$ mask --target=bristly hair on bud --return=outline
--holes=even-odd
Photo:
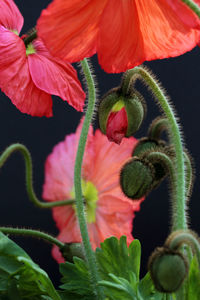
[[[188,274],[188,262],[186,258],[178,251],[174,251],[166,247],[162,247],[160,248],[156,248],[149,259],[148,266],[152,280],[157,290],[164,293],[172,293],[177,291],[180,287]]]
[[[137,157],[134,157],[127,162],[125,164],[121,170],[120,175],[120,185],[123,192],[128,198],[135,199],[139,199],[147,195],[152,189],[155,177],[155,170],[153,166],[149,161],[145,159],[141,159]]]
[[[140,127],[142,123],[146,113],[146,106],[143,98],[139,92],[132,90],[129,95],[123,95],[121,87],[117,87],[112,89],[107,93],[103,97],[99,105],[99,125],[102,133],[106,134],[109,140],[114,142],[120,144],[123,137],[129,137],[135,133]]]
[[[140,139],[139,140],[137,144],[133,150],[132,156],[139,156],[143,154],[148,151],[148,152],[151,151],[162,148],[164,148],[166,144],[165,141],[161,140],[153,139],[148,137],[144,137]]]

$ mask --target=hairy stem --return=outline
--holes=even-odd
[[[74,182],[76,203],[78,222],[79,220],[79,225],[84,247],[90,273],[91,279],[96,297],[98,300],[104,299],[103,295],[102,288],[98,285],[99,277],[95,256],[91,246],[88,233],[86,220],[84,210],[84,206],[82,193],[81,178],[81,172],[83,159],[87,137],[93,114],[94,113],[96,96],[94,81],[86,58],[81,63],[82,68],[87,82],[88,88],[88,105],[81,132],[78,148],[76,157],[74,173]]]
[[[59,247],[59,248],[63,248],[64,246],[64,244],[54,237],[48,234],[37,230],[21,228],[4,227],[0,227],[0,231],[6,234],[17,235],[27,236],[36,238],[43,239],[43,240]]]
[[[169,124],[170,139],[174,147],[175,153],[175,157],[174,164],[176,172],[175,193],[175,197],[176,205],[175,203],[176,211],[175,215],[173,218],[172,230],[183,229],[187,228],[186,210],[185,191],[185,179],[184,164],[183,149],[180,131],[173,110],[160,86],[147,70],[142,67],[136,67],[128,71],[124,77],[122,84],[124,93],[128,93],[137,79],[141,79],[146,84],[148,88],[153,94],[155,98],[158,102],[168,120]]]
[[[38,207],[43,208],[50,208],[60,206],[70,205],[75,203],[75,200],[64,200],[47,203],[41,202],[37,197],[34,191],[33,186],[33,182],[32,177],[33,177],[32,173],[33,173],[32,169],[33,169],[32,165],[32,161],[30,153],[26,147],[24,145],[16,143],[17,144],[13,144],[5,149],[5,151],[1,154],[0,159],[0,168],[1,168],[13,152],[19,151],[23,156],[25,162],[26,174],[26,187],[29,198],[32,203]]]

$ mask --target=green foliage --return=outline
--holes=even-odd
[[[0,232],[0,300],[53,300],[94,300],[96,297],[93,291],[93,287],[91,283],[87,262],[77,257],[74,257],[74,263],[65,262],[64,264],[60,264],[60,271],[62,275],[60,291],[56,291],[46,272],[33,262],[26,252],[17,245],[6,236]],[[148,272],[143,279],[139,279],[141,252],[141,248],[139,240],[134,240],[127,248],[126,237],[122,236],[119,240],[114,237],[108,238],[101,244],[101,248],[96,248],[96,258],[101,279],[98,284],[104,289],[105,296],[105,300],[160,300],[175,300],[180,298],[180,294],[164,294],[156,291]],[[200,300],[200,269],[196,257],[194,257],[190,265],[189,275],[185,283],[185,295],[180,299],[190,300]]]
[[[61,300],[46,272],[33,262],[26,252],[2,233],[0,231],[0,299],[3,300],[45,300]]]
[[[196,256],[195,255],[191,263],[189,273],[188,282],[186,288],[187,286],[186,293],[186,300],[199,300],[200,298],[200,270]]]
[[[102,279],[99,283],[104,289],[106,300],[110,299],[111,300],[160,300],[164,299],[162,294],[155,291],[154,287],[149,275],[146,276],[143,280],[139,281],[139,276],[141,253],[141,248],[139,240],[135,240],[127,247],[126,237],[122,236],[119,241],[116,237],[107,238],[101,245],[101,248],[96,248],[96,257],[101,279]],[[78,258],[74,258],[74,264],[72,264],[67,262],[60,265],[60,271],[64,277],[62,279],[63,285],[60,287],[64,290],[61,296],[63,300],[68,299],[73,299],[77,300],[79,299],[90,300],[94,299],[94,295],[92,291],[92,287],[90,283],[89,274],[86,262]]]

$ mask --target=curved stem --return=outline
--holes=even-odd
[[[159,140],[161,136],[162,132],[166,130],[168,134],[169,127],[169,123],[168,120],[164,117],[159,117],[152,121],[152,122],[150,126],[149,125],[148,133],[148,137],[151,139],[155,140]]]
[[[173,225],[177,217],[177,213],[176,198],[176,191],[175,187],[176,177],[174,166],[174,162],[164,153],[160,152],[150,152],[147,157],[151,162],[159,162],[163,163],[168,170],[169,171],[171,188],[171,194],[172,212],[172,225]]]
[[[59,247],[60,248],[64,247],[64,244],[58,240],[54,237],[48,234],[37,230],[29,229],[24,229],[8,227],[0,227],[0,231],[6,234],[17,235],[29,236],[32,237],[42,239],[50,243]]]
[[[74,173],[74,183],[76,203],[77,215],[85,252],[88,263],[91,279],[96,297],[98,299],[104,299],[102,289],[98,284],[99,278],[96,260],[93,250],[92,250],[89,238],[85,216],[81,182],[81,171],[86,142],[89,128],[91,122],[95,107],[96,94],[95,89],[94,81],[86,58],[81,63],[82,68],[88,85],[88,105],[81,132],[78,148],[76,157]]]
[[[168,120],[169,124],[170,133],[170,137],[175,150],[175,158],[174,162],[176,173],[175,191],[176,193],[176,217],[173,221],[172,230],[183,229],[187,228],[186,210],[185,195],[185,177],[184,166],[183,149],[179,127],[173,112],[173,110],[160,86],[147,70],[141,67],[136,67],[128,71],[124,78],[122,83],[124,92],[128,93],[132,85],[136,80],[138,78],[142,79],[157,100],[165,115]]]
[[[193,9],[193,11],[200,19],[200,7],[195,3],[193,2],[195,1],[189,0],[182,0],[182,2],[184,2],[192,11]]]
[[[14,144],[10,145],[12,146],[7,147],[0,157],[0,168],[1,168],[13,152],[19,151],[23,156],[25,162],[26,172],[26,187],[29,198],[32,203],[37,206],[41,208],[50,208],[60,206],[70,205],[75,203],[75,200],[66,200],[58,201],[47,203],[41,202],[37,197],[35,193],[33,188],[32,175],[32,161],[30,153],[27,148],[23,145],[18,143]]]
[[[186,200],[188,200],[191,195],[193,186],[194,179],[194,175],[191,161],[190,157],[186,152],[182,153],[184,154],[185,170],[185,174],[186,188]]]
[[[187,231],[179,230],[181,231],[176,231],[171,234],[166,241],[165,244],[167,246],[171,249],[176,250],[180,248],[183,244],[189,245],[192,249],[195,254],[196,254],[199,266],[200,268],[200,243],[198,239],[198,237],[194,236],[196,235],[190,232],[191,231]]]

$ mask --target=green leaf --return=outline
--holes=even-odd
[[[115,274],[116,276],[126,278],[124,279],[130,280],[130,274],[132,271],[135,275],[137,280],[139,280],[140,261],[141,257],[141,248],[139,240],[135,240],[130,244],[129,249],[127,246],[126,237],[122,236],[119,241],[116,237],[112,237],[105,240],[104,243],[101,243],[101,248],[96,248],[96,255],[99,266],[101,276],[107,280],[109,280],[109,273]]]
[[[143,279],[139,282],[138,289],[139,294],[142,299],[149,300],[161,300],[166,298],[163,298],[163,293],[156,291],[152,281],[149,273],[147,273]]]
[[[188,281],[186,295],[186,300],[199,300],[200,298],[200,270],[198,262],[196,256],[194,256],[192,261],[190,265],[190,267]]]
[[[112,281],[103,280],[99,282],[99,284],[105,287],[105,293],[110,299],[121,300],[121,299],[128,300],[135,300],[139,298],[136,298],[136,289],[134,289],[133,286],[137,287],[136,286],[132,284],[130,282],[123,278],[115,276],[114,274],[109,274],[110,280]],[[132,273],[134,284],[136,281],[136,279],[134,274]]]
[[[92,299],[90,300],[94,299],[93,289],[90,282],[88,268],[86,262],[79,258],[75,257],[74,258],[74,264],[67,262],[63,263],[65,264],[60,264],[60,273],[64,276],[61,280],[64,284],[59,287],[66,291],[60,294],[62,298],[62,300],[65,295],[69,295],[69,298],[65,298],[69,300],[71,296],[72,298],[70,299],[80,299],[80,294],[82,298],[83,299],[87,300]]]
[[[27,253],[21,248],[6,236],[0,232],[0,299],[11,300],[15,299],[16,300],[62,300],[54,287],[46,272],[33,262]]]

